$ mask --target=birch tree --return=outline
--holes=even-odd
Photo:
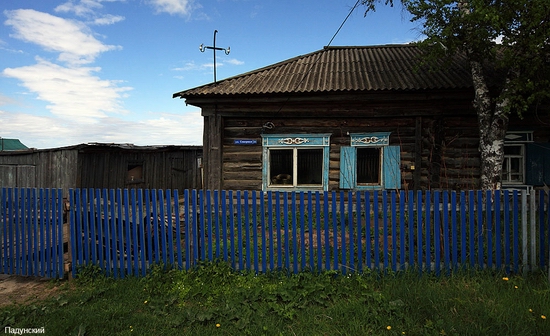
[[[517,113],[520,117],[530,109],[536,109],[539,103],[550,97],[550,7],[547,0],[400,0],[405,9],[413,15],[411,21],[419,23],[421,33],[427,37],[420,44],[426,48],[428,58],[442,58],[454,53],[464,53],[469,61],[474,91],[473,105],[477,113],[480,139],[479,147],[481,163],[481,189],[499,189],[501,185],[502,164],[504,156],[504,140],[508,127],[510,113]],[[383,1],[380,0],[361,0],[367,9],[365,15]],[[392,0],[385,0],[384,4],[394,5]]]

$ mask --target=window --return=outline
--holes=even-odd
[[[138,183],[143,181],[143,163],[141,162],[130,162],[128,163],[127,174],[127,182],[130,183]]]
[[[526,183],[525,168],[525,152],[526,144],[533,141],[533,136],[532,132],[518,131],[514,132],[508,132],[505,137],[504,150],[504,154],[502,170],[502,185],[522,185]]]
[[[359,147],[356,149],[357,165],[357,185],[380,185],[381,183],[380,177],[381,177],[380,171],[381,155],[381,147]]]
[[[263,190],[328,190],[328,175],[329,143],[330,134],[287,135],[283,134],[277,134],[273,135],[262,135],[263,147]]]
[[[340,189],[399,189],[401,185],[400,160],[400,146],[389,146],[389,132],[378,132],[376,133],[354,133],[350,134],[351,146],[347,146],[341,147],[340,164]]]
[[[524,144],[504,144],[504,155],[502,171],[502,183],[519,184],[523,184],[524,180]]]

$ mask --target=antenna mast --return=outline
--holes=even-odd
[[[213,45],[214,46],[204,46],[204,44],[201,44],[199,48],[201,52],[203,52],[207,49],[211,49],[213,50],[214,62],[214,84],[218,83],[217,82],[216,73],[216,67],[217,69],[216,62],[216,50],[224,51],[226,55],[229,55],[230,51],[230,47],[226,48],[227,49],[216,47],[216,34],[219,32],[216,30],[214,30]]]

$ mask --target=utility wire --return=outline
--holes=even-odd
[[[332,37],[329,42],[325,47],[326,48],[330,46],[351,15],[357,7],[360,4],[361,0],[357,0],[355,4],[351,9],[348,14]],[[313,69],[313,68],[319,61],[321,57],[321,53],[320,53],[304,74],[301,79],[296,85],[294,90],[295,92],[298,88],[304,81],[309,74]],[[285,101],[278,110],[277,113],[279,113],[289,100],[291,98],[287,98]]]
[[[329,42],[327,46],[330,46],[332,42],[335,38],[353,12],[359,4],[361,0],[357,0],[357,1],[348,14],[338,29],[333,36]]]

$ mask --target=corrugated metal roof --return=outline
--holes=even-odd
[[[173,96],[182,98],[211,95],[243,95],[289,93],[305,93],[351,91],[414,90],[468,88],[472,86],[470,73],[465,57],[458,55],[453,57],[448,66],[443,65],[449,60],[442,59],[430,68],[423,63],[423,50],[414,44],[400,45],[338,47],[328,47],[315,52],[283,61],[266,67],[213,83],[175,93]]]

